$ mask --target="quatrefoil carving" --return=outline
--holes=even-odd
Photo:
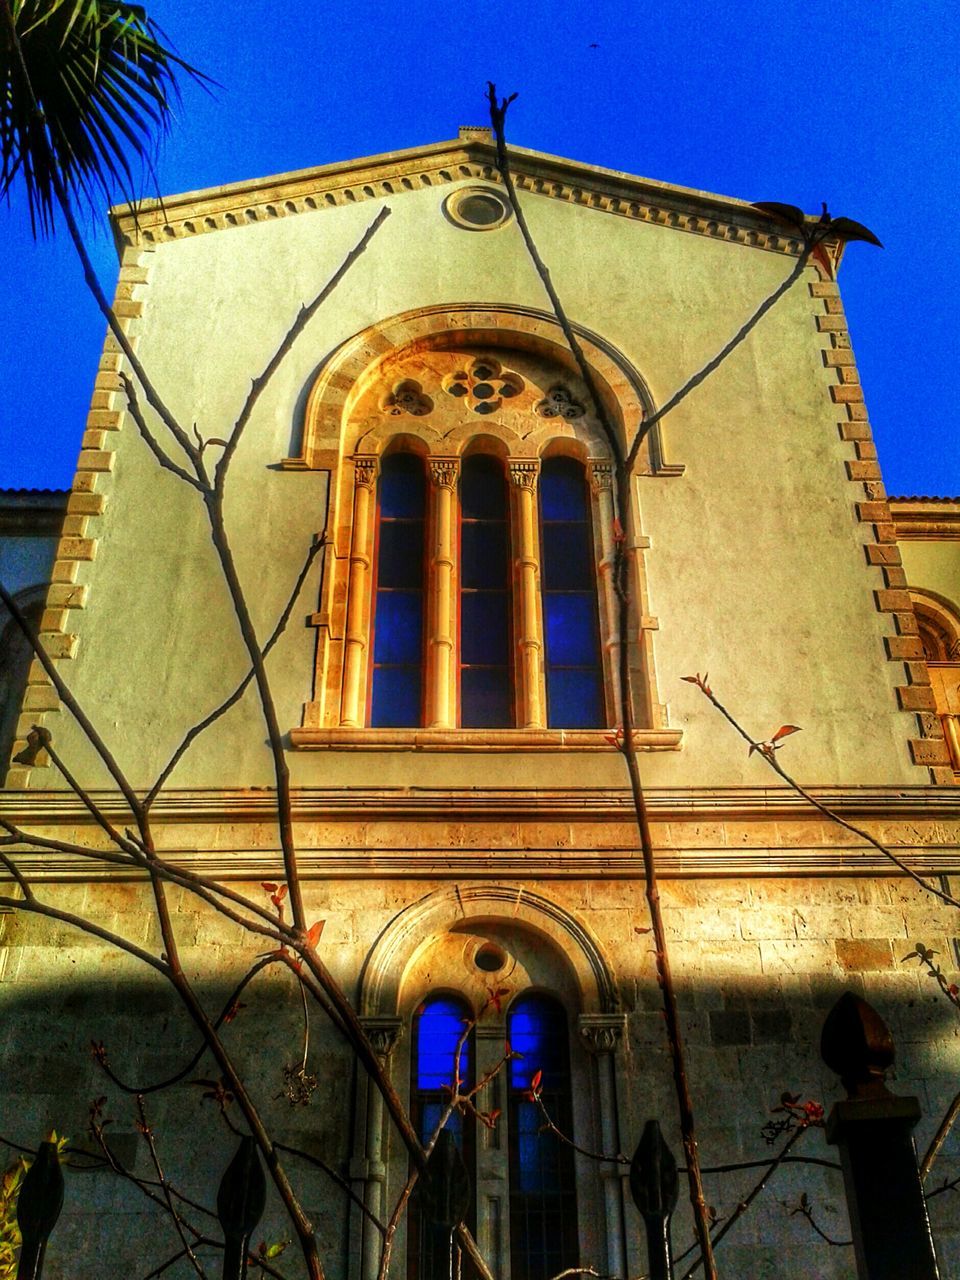
[[[462,399],[476,414],[487,415],[499,409],[504,401],[517,395],[524,390],[523,380],[516,374],[503,369],[499,362],[491,358],[478,358],[469,365],[454,372],[444,383],[444,390],[451,396]]]
[[[429,415],[433,408],[433,400],[423,392],[421,385],[417,380],[407,379],[397,383],[390,394],[384,397],[380,407],[392,416],[412,415],[417,417]]]
[[[582,417],[586,411],[584,405],[575,399],[566,387],[560,383],[550,388],[545,398],[535,405],[535,412],[540,416],[547,419],[558,418],[572,420]]]

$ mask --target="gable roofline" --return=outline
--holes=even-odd
[[[152,244],[372,199],[392,198],[411,190],[438,187],[471,179],[502,184],[496,165],[496,148],[489,129],[465,128],[456,139],[234,183],[111,208],[110,217],[119,254],[127,246]],[[609,169],[525,148],[508,147],[517,189],[639,220],[796,256],[802,248],[799,239],[742,200]]]

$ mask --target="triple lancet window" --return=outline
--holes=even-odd
[[[508,462],[488,452],[469,453],[460,461],[427,459],[403,448],[387,453],[379,467],[372,599],[368,724],[375,728],[419,728],[505,729],[531,727],[596,728],[606,724],[591,502],[585,465],[567,455]]]

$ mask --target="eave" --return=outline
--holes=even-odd
[[[110,211],[118,253],[128,246],[150,245],[365,201],[399,197],[409,191],[454,184],[469,179],[501,184],[494,144],[487,130],[465,129],[457,139],[142,202],[138,207],[118,206]],[[509,147],[515,183],[520,191],[682,231],[794,256],[802,250],[800,239],[741,200],[612,170],[524,148]]]

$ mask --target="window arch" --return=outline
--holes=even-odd
[[[919,634],[934,696],[936,713],[939,717],[956,781],[960,776],[960,617],[944,599],[925,592],[911,591]]]
[[[576,460],[566,456],[548,458],[542,465],[540,488],[542,598],[544,619],[544,647],[548,724],[566,728],[590,728],[605,725],[603,682],[598,625],[597,578],[585,468]]]
[[[474,1035],[463,1036],[473,1015],[466,1001],[454,993],[438,992],[429,994],[414,1014],[412,1030],[411,1077],[411,1117],[422,1145],[426,1146],[432,1141],[450,1100],[450,1089],[458,1067],[461,1079],[469,1088],[474,1074]],[[425,1216],[415,1191],[411,1206],[408,1239],[408,1272],[418,1280],[448,1280],[450,1272],[450,1234]],[[459,1148],[468,1171],[474,1166],[475,1128],[472,1118],[455,1111],[450,1114],[445,1126]]]
[[[418,456],[406,451],[390,454],[382,462],[379,486],[375,589],[372,632],[372,667],[370,724],[375,727],[411,727],[421,723],[423,697],[424,592],[424,536],[426,524],[426,488],[423,463]]]
[[[324,564],[314,702],[305,703],[303,726],[290,734],[297,747],[408,745],[441,751],[448,748],[554,750],[560,745],[603,750],[610,747],[602,731],[616,719],[620,667],[612,574],[616,512],[610,447],[570,353],[536,320],[527,333],[519,316],[476,330],[473,315],[462,329],[454,307],[433,336],[386,347],[381,338],[337,354],[315,385],[307,411],[302,466],[333,465],[330,525],[337,545]],[[381,612],[412,604],[412,598],[387,594],[414,590],[411,583],[393,587],[382,580],[383,544],[400,535],[380,505],[381,471],[395,469],[400,453],[415,455],[424,471],[419,653],[385,654]],[[639,745],[668,750],[680,746],[681,730],[670,730],[654,689],[653,638],[656,630],[641,569],[646,543],[635,521],[626,532],[632,618],[628,658]],[[616,419],[625,420],[645,395],[604,348],[585,338],[605,401]],[[566,538],[586,553],[586,570],[575,584],[553,581],[544,561]],[[573,473],[577,510],[557,521],[540,513],[563,472]],[[473,545],[484,538],[502,554],[471,555]],[[638,470],[672,472],[645,454]],[[496,502],[497,512],[476,510],[474,500]],[[558,553],[554,565],[570,567]]]
[[[521,995],[510,1007],[507,1026],[508,1042],[518,1055],[509,1062],[510,1224],[511,1280],[544,1280],[578,1264],[576,1183],[572,1148],[551,1131],[544,1131],[542,1112],[533,1090],[559,1131],[572,1139],[572,1106],[568,1032],[565,1010],[555,999],[539,993]]]

